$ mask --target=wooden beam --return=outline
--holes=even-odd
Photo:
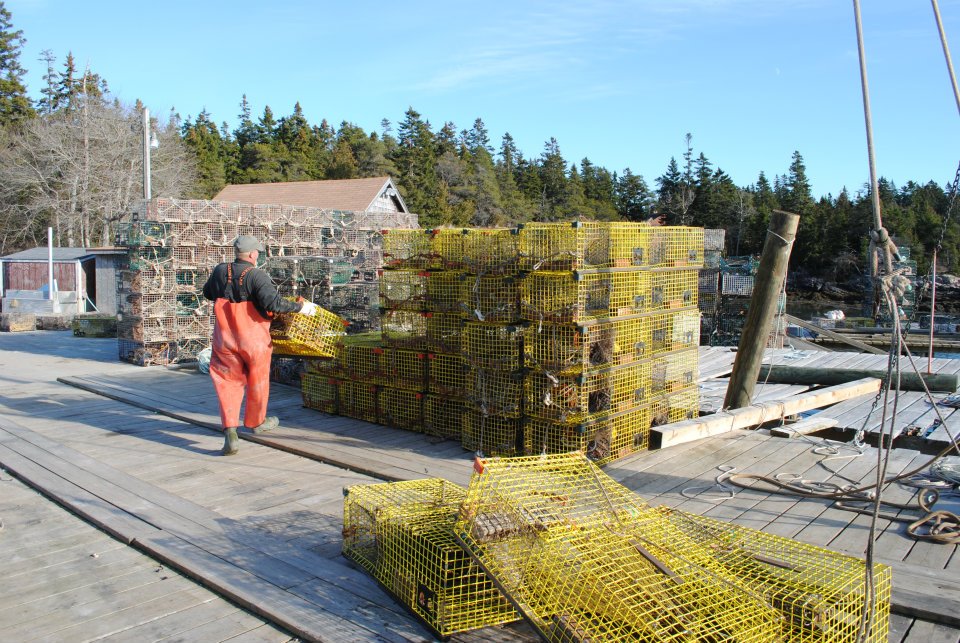
[[[835,385],[865,378],[885,379],[887,373],[885,369],[874,369],[819,368],[810,366],[796,366],[780,364],[763,364],[759,373],[760,380],[774,383],[819,385]],[[924,382],[930,391],[947,392],[955,392],[960,386],[960,374],[900,372],[898,388],[902,391],[924,391]]]
[[[861,351],[877,354],[887,354],[887,351],[885,351],[837,332],[822,328],[816,325],[789,314],[784,314],[785,321],[802,327],[835,340],[857,348]]]
[[[771,428],[770,432],[772,436],[789,438],[798,435],[807,435],[819,431],[835,427],[839,424],[838,419],[827,417],[821,417],[818,415],[803,419],[797,422],[779,427]]]
[[[847,399],[877,393],[880,389],[881,380],[874,378],[865,378],[854,382],[822,389],[802,395],[794,396],[780,401],[755,404],[748,407],[721,412],[703,417],[651,428],[654,445],[662,448],[739,429],[753,427],[777,419],[816,408],[822,408]]]

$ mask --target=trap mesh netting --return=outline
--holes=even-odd
[[[440,478],[402,482],[352,486],[345,491],[343,541],[343,554],[364,568],[401,602],[443,638],[454,633],[517,620],[519,616],[493,582],[459,546],[453,536],[453,523],[465,493],[463,488]]]
[[[298,313],[287,313],[276,316],[272,321],[270,332],[275,355],[293,355],[331,358],[337,354],[337,347],[341,339],[345,334],[345,321],[335,314],[319,307],[313,315],[306,315]]]
[[[522,613],[546,640],[559,642],[622,641],[856,641],[864,614],[870,617],[868,642],[887,640],[890,569],[877,564],[870,572],[874,592],[867,601],[864,562],[794,541],[669,510],[653,508],[600,471],[581,453],[556,455],[479,461],[455,526],[457,540],[500,585]]]

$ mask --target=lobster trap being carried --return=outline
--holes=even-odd
[[[276,315],[271,324],[270,333],[273,344],[274,353],[280,355],[293,355],[319,357],[335,357],[339,341],[345,334],[345,324],[343,319],[333,313],[319,307],[313,315],[306,315],[298,313],[288,313]]]
[[[457,509],[464,496],[464,489],[441,479],[422,480],[352,486],[345,490],[343,532],[343,554],[361,566],[398,600],[440,637],[445,638],[456,633],[517,620],[519,616],[490,579],[457,544],[452,531]]]
[[[540,370],[560,374],[570,374],[610,367],[643,359],[650,354],[651,328],[652,319],[646,315],[580,325],[547,323],[537,324],[531,323],[526,327],[524,342],[525,357],[528,363]]]
[[[536,322],[577,323],[630,315],[645,312],[647,304],[647,271],[630,271],[568,272],[532,272],[522,280],[520,288],[521,315],[525,319]]]
[[[499,583],[505,594],[546,641],[580,641],[778,641],[781,614],[710,555],[712,551],[667,521],[629,490],[613,481],[580,452],[507,459],[479,459],[454,529],[457,538],[486,572]]]

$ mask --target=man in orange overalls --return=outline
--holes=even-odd
[[[271,319],[275,314],[295,312],[313,315],[318,307],[309,301],[293,302],[280,296],[267,273],[255,267],[263,246],[256,237],[241,234],[234,243],[236,259],[233,263],[223,263],[216,266],[203,288],[204,297],[214,302],[215,324],[209,370],[219,402],[221,420],[225,436],[222,455],[232,455],[238,452],[239,441],[237,433],[241,403],[246,389],[246,403],[244,411],[244,425],[254,433],[263,433],[279,426],[279,418],[266,416],[269,394],[272,345],[270,334]]]

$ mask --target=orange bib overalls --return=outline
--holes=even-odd
[[[239,427],[240,406],[246,389],[246,401],[243,424],[248,428],[255,428],[265,420],[269,395],[272,346],[270,334],[270,320],[264,318],[250,301],[232,302],[237,295],[234,291],[232,264],[228,268],[228,287],[231,299],[223,297],[217,299],[214,306],[215,316],[210,373],[219,402],[222,427]],[[244,270],[238,279],[241,286],[244,277],[252,267]]]

